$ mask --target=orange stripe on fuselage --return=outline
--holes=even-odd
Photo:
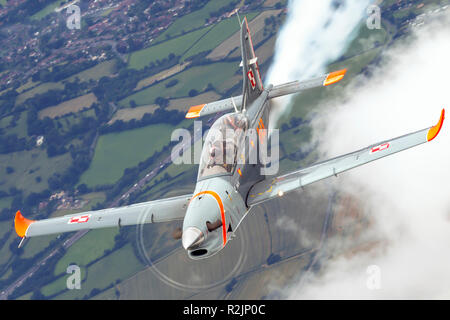
[[[260,118],[258,126],[256,129],[261,143],[263,143],[263,139],[265,136],[265,130],[264,132],[265,127],[263,122],[262,118]],[[263,130],[263,131],[261,131],[259,130]]]
[[[224,208],[223,203],[220,197],[216,192],[208,190],[204,191],[202,191],[198,193],[192,197],[191,201],[198,196],[202,195],[203,194],[208,194],[213,196],[217,202],[219,206],[221,212],[222,230],[223,242],[223,246],[225,246],[227,239],[226,224]]]

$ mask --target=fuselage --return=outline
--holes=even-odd
[[[249,209],[246,203],[248,192],[253,185],[264,178],[261,174],[261,164],[258,158],[258,149],[266,141],[267,135],[266,124],[268,123],[269,105],[267,98],[268,91],[264,91],[247,109],[240,112],[226,114],[218,119],[211,127],[206,137],[201,156],[196,187],[187,209],[183,224],[182,243],[191,259],[202,259],[215,254],[225,247],[232,238]]]

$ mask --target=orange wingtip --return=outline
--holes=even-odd
[[[34,220],[31,220],[24,218],[20,211],[21,210],[17,211],[15,218],[15,229],[18,236],[23,238],[26,234],[26,232],[30,224],[34,222]]]
[[[190,119],[192,118],[196,118],[200,116],[200,113],[203,108],[206,104],[200,104],[202,105],[198,105],[190,107],[187,114],[186,113],[186,118]]]
[[[335,83],[338,82],[343,79],[347,71],[347,69],[342,69],[342,70],[331,72],[324,81],[323,86],[327,86]]]
[[[437,124],[429,129],[427,135],[427,141],[430,141],[434,139],[439,133],[442,127],[445,116],[445,109],[442,109],[440,118]]]

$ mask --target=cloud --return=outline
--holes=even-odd
[[[323,0],[319,1],[301,0],[291,0],[288,5],[289,11],[286,21],[277,38],[274,61],[269,70],[266,82],[275,85],[296,80],[303,80],[326,73],[328,63],[338,58],[344,51],[354,36],[355,28],[365,16],[366,10],[371,1],[367,0],[351,1],[341,1]],[[274,126],[280,115],[288,110],[291,97],[286,96],[272,100],[272,111],[270,128]]]
[[[364,236],[383,241],[375,250],[359,252],[348,257],[342,255],[324,262],[322,269],[318,274],[309,273],[307,279],[286,288],[286,298],[301,299],[353,298],[360,299],[450,299],[450,135],[448,122],[444,122],[441,132],[435,140],[344,173],[335,179],[336,187],[359,201],[365,214],[370,215],[374,222],[371,227],[364,230]],[[444,106],[450,113],[450,100],[448,74],[450,67],[449,51],[450,53],[450,15],[415,32],[413,40],[390,49],[380,65],[372,70],[373,77],[358,77],[346,90],[341,101],[321,106],[319,115],[313,123],[314,136],[319,143],[319,151],[327,158],[347,153],[380,141],[423,129],[435,124]],[[381,289],[369,290],[366,284],[370,277],[366,269],[372,265],[378,266],[380,271]],[[334,237],[328,241],[338,242],[340,238]]]
[[[294,219],[286,215],[278,217],[275,223],[275,226],[280,229],[281,232],[285,232],[289,233],[296,238],[300,247],[312,247],[315,243],[311,240],[311,236],[306,228],[296,223]]]

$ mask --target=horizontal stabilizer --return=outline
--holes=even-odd
[[[337,71],[311,79],[303,81],[295,81],[275,86],[265,88],[268,92],[268,99],[299,92],[309,89],[318,87],[327,86],[337,82],[343,79],[346,73],[347,69]],[[204,104],[202,104],[190,107],[186,116],[186,118],[190,119],[225,111],[236,109],[236,110],[240,110],[243,100],[242,95],[233,97]],[[257,58],[249,59],[251,65],[256,63]]]
[[[272,89],[269,93],[269,98],[273,98],[281,96],[295,93],[303,91],[309,89],[318,87],[327,86],[337,82],[343,79],[347,70],[348,69],[345,69],[334,72],[315,78],[303,81],[295,81],[275,86]]]
[[[185,117],[189,119],[193,118],[197,118],[202,116],[216,113],[220,112],[234,109],[235,105],[239,109],[242,104],[242,95],[234,97],[225,99],[212,102],[191,107]]]

